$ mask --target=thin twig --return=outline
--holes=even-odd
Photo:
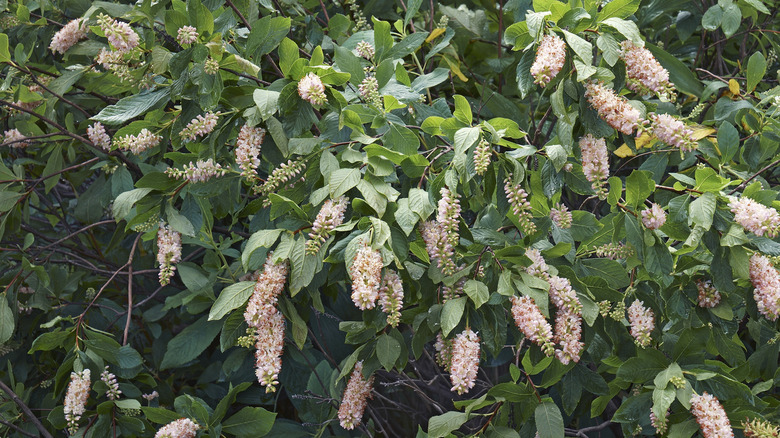
[[[133,268],[132,264],[134,255],[138,242],[143,234],[139,233],[136,238],[130,251],[130,254],[127,261],[128,271],[128,308],[126,322],[123,335],[123,345],[127,345],[127,342],[133,307],[133,296],[132,292],[133,280]]]
[[[2,381],[0,379],[0,387],[20,408],[28,418],[36,427],[43,437],[48,438],[53,438],[40,421],[33,413],[27,405],[19,398],[15,392]]]

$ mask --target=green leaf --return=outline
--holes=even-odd
[[[255,282],[249,281],[244,281],[229,286],[223,289],[212,306],[208,318],[209,321],[222,319],[229,312],[242,306],[249,298],[254,290]]]
[[[115,200],[112,207],[112,212],[114,217],[117,222],[125,218],[130,212],[134,204],[140,200],[153,190],[150,188],[138,188],[127,192],[121,193]]]
[[[715,4],[707,9],[707,10],[702,17],[702,27],[706,30],[711,31],[715,31],[721,26],[724,10],[719,4]]]
[[[613,0],[605,5],[598,15],[598,20],[601,21],[614,17],[625,19],[629,17],[637,11],[640,4],[640,0]]]
[[[283,230],[277,229],[273,229],[271,230],[261,230],[253,234],[248,240],[241,257],[243,267],[246,271],[248,268],[248,263],[254,251],[260,248],[270,248],[276,242]]]
[[[145,418],[149,421],[153,423],[162,424],[167,424],[178,419],[182,418],[182,415],[174,411],[162,408],[150,407],[143,406],[140,408],[144,414]]]
[[[260,89],[255,89],[253,93],[253,99],[258,109],[258,113],[264,122],[266,120],[274,114],[275,114],[278,108],[278,102],[280,94],[279,92]]]
[[[479,140],[480,132],[480,128],[476,127],[467,127],[459,129],[455,134],[454,137],[455,154],[463,154],[467,152],[467,150]]]
[[[723,14],[721,22],[721,29],[726,37],[729,38],[738,30],[742,19],[742,13],[738,5],[734,3],[728,3],[723,9]]]
[[[483,304],[489,300],[490,296],[487,286],[483,282],[476,280],[470,279],[464,284],[464,289],[469,298],[475,303],[475,308],[479,308]]]
[[[715,194],[711,192],[706,192],[697,199],[690,203],[689,208],[689,212],[688,225],[690,226],[694,223],[702,227],[705,231],[710,229],[712,225],[716,206],[717,199]]]
[[[528,93],[533,89],[533,78],[530,72],[530,69],[535,59],[535,52],[532,50],[528,50],[523,55],[516,69],[516,79],[522,100],[524,99]]]
[[[635,170],[626,178],[626,204],[633,207],[641,206],[653,192],[655,188],[655,184],[651,177],[651,172]]]
[[[290,31],[291,19],[287,17],[274,17],[268,15],[252,23],[252,29],[247,39],[246,48],[246,53],[252,55],[257,63],[259,63],[259,58],[275,49],[282,41]]]
[[[444,305],[441,314],[441,327],[443,336],[446,336],[459,324],[464,312],[467,297],[462,297],[448,300]]]
[[[722,163],[729,163],[739,150],[739,134],[736,128],[731,123],[724,121],[720,126],[717,133],[718,147],[722,156]]]
[[[195,237],[195,231],[192,223],[184,216],[180,213],[169,203],[166,206],[166,215],[169,225],[175,230],[186,236]]]
[[[194,323],[188,326],[172,339],[168,343],[160,368],[162,370],[178,367],[196,358],[210,345],[221,329],[221,324],[216,321],[209,321],[204,317],[199,319]]]
[[[407,156],[417,154],[420,143],[419,138],[409,129],[403,126],[391,123],[387,132],[383,135],[382,140],[385,147],[391,151],[400,153]]]
[[[746,71],[747,81],[746,93],[752,93],[756,86],[763,78],[767,68],[767,61],[761,52],[759,50],[749,58]]]
[[[468,419],[468,414],[461,412],[456,412],[450,411],[438,416],[431,417],[428,424],[428,438],[441,438],[449,436],[454,431],[460,428]]]
[[[157,91],[146,91],[123,98],[113,105],[103,108],[97,115],[92,117],[91,120],[99,121],[107,125],[117,125],[122,124],[155,108],[160,104],[168,101],[170,97],[171,88],[165,88]]]
[[[270,432],[274,424],[277,415],[259,407],[245,407],[222,423],[222,432],[241,437],[259,437],[264,436]]]
[[[278,50],[279,56],[279,66],[285,76],[289,74],[291,68],[295,61],[299,59],[299,48],[297,44],[290,39],[285,37],[281,42]]]
[[[416,188],[409,189],[409,205],[411,210],[419,216],[420,220],[425,221],[435,210],[435,208],[431,202],[428,192],[424,190]]]
[[[468,126],[471,126],[473,117],[471,107],[467,99],[460,95],[454,95],[453,98],[455,109],[453,113],[454,118],[459,121]]]
[[[672,378],[683,378],[683,374],[682,370],[678,364],[674,362],[665,369],[657,374],[654,380],[654,385],[658,388],[662,389],[666,387]]]
[[[609,66],[613,66],[617,63],[619,56],[620,46],[613,36],[604,32],[598,38],[596,42],[598,47],[602,52],[602,56]]]
[[[632,21],[621,19],[616,17],[612,17],[602,21],[602,24],[614,28],[625,37],[636,44],[640,45],[644,43],[636,23]]]
[[[5,33],[0,33],[0,62],[10,62],[11,60],[9,49],[9,44],[8,35]]]
[[[10,308],[6,297],[2,296],[0,299],[0,344],[3,344],[9,340],[13,335],[15,324],[13,311]]]
[[[384,368],[389,372],[394,366],[401,353],[401,346],[397,340],[387,334],[382,334],[377,341],[376,349],[377,357]]]
[[[594,276],[604,278],[612,288],[617,289],[627,287],[630,283],[628,276],[625,269],[619,262],[613,260],[593,258],[580,260],[575,266],[581,275],[586,276]]]
[[[591,65],[593,61],[592,48],[592,44],[579,36],[563,29],[564,36],[568,45],[582,60],[586,65]]]
[[[534,416],[538,433],[541,438],[559,438],[564,436],[564,428],[563,419],[559,408],[550,399],[545,400],[537,406],[534,412]]]
[[[654,55],[661,65],[669,71],[670,79],[678,90],[684,93],[698,97],[702,95],[704,87],[688,66],[681,61],[676,57],[657,47],[647,42],[644,46]]]
[[[360,175],[360,169],[338,169],[331,174],[329,184],[330,196],[334,199],[344,194],[351,189],[358,185],[359,181],[361,180]]]

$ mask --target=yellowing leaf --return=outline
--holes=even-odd
[[[463,82],[468,82],[468,78],[461,72],[459,64],[456,60],[454,60],[447,56],[443,57],[449,66],[451,71]]]
[[[635,145],[637,149],[646,148],[651,148],[657,141],[656,137],[645,132],[635,139]]]
[[[636,155],[635,154],[635,152],[626,144],[621,145],[618,149],[614,151],[614,154],[621,158],[623,158]]]
[[[740,94],[740,87],[738,82],[734,79],[730,79],[728,85],[729,91],[735,96]]]
[[[444,33],[446,29],[444,28],[435,28],[426,39],[424,42],[429,43]]]
[[[710,135],[716,132],[716,129],[707,126],[695,125],[693,133],[692,138],[697,141]]]

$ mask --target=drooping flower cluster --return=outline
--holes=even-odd
[[[525,268],[526,273],[530,275],[542,278],[546,280],[549,279],[549,267],[538,249],[532,248],[527,248],[525,252],[525,256],[531,260],[532,264]]]
[[[314,73],[309,73],[301,79],[298,84],[298,92],[301,98],[314,106],[321,106],[325,104],[327,100],[327,97],[325,93],[325,87],[320,77]]]
[[[183,26],[178,29],[177,34],[177,41],[181,46],[185,45],[192,44],[196,42],[199,36],[196,28],[191,26]]]
[[[733,438],[734,436],[728,417],[725,411],[717,398],[705,392],[701,395],[695,395],[690,399],[691,411],[699,425],[704,438]]]
[[[521,184],[513,184],[510,176],[505,181],[505,185],[504,187],[507,198],[514,214],[517,216],[521,231],[526,234],[533,234],[536,230],[536,226],[532,221],[531,205],[528,201],[528,193],[523,189]]]
[[[452,358],[450,366],[450,375],[452,386],[452,391],[456,391],[459,394],[466,392],[475,385],[480,359],[480,340],[476,333],[467,327],[464,331],[456,335],[452,343]]]
[[[101,148],[106,151],[110,149],[111,144],[111,140],[106,131],[104,127],[100,122],[97,122],[87,128],[87,134],[90,141],[97,147]]]
[[[176,267],[175,265],[181,260],[181,234],[163,223],[161,223],[157,234],[157,245],[158,247],[157,260],[160,267],[159,278],[161,285],[167,285],[174,274]]]
[[[379,87],[378,82],[374,74],[369,71],[367,71],[365,76],[358,88],[360,96],[368,103],[375,106],[381,106],[381,97],[379,93]]]
[[[621,43],[619,55],[626,65],[627,81],[627,87],[638,93],[645,94],[649,94],[654,93],[660,96],[668,97],[674,90],[674,86],[669,80],[669,72],[664,68],[660,64],[648,49],[637,45],[630,40],[626,40]]]
[[[367,400],[371,397],[371,393],[374,380],[372,376],[365,380],[362,371],[364,362],[360,361],[355,364],[354,369],[347,384],[338,412],[341,427],[348,430],[352,430],[360,423],[367,404]]]
[[[348,198],[341,196],[335,200],[327,199],[323,204],[314,222],[309,237],[311,239],[306,242],[306,252],[310,254],[316,254],[319,250],[321,246],[330,236],[334,229],[343,223],[345,212],[349,203]]]
[[[112,73],[123,82],[131,82],[133,78],[129,62],[125,60],[125,52],[113,51],[103,48],[98,53],[95,58],[95,63],[100,65],[107,71]]]
[[[531,67],[530,72],[535,79],[534,82],[544,87],[559,73],[565,62],[566,58],[565,43],[563,39],[554,34],[547,34],[543,36],[536,53],[536,57]]]
[[[780,231],[780,215],[775,208],[767,207],[750,198],[744,196],[739,198],[733,197],[730,198],[729,207],[734,216],[734,220],[745,229],[758,236],[762,236],[765,234],[770,238],[776,237]]]
[[[582,306],[575,292],[571,286],[570,282],[567,278],[556,276],[550,276],[548,281],[550,285],[549,293],[552,303],[557,307],[571,313],[580,313],[582,310]]]
[[[185,179],[191,183],[205,182],[215,177],[222,176],[228,171],[220,166],[220,164],[214,162],[210,157],[208,160],[199,160],[195,163],[191,162],[183,167],[181,170],[173,168],[166,169],[165,173],[170,176],[176,179]]]
[[[263,315],[264,306],[269,305],[274,306],[285,285],[289,269],[286,261],[273,262],[273,253],[269,253],[263,267],[263,271],[257,278],[252,295],[249,300],[244,316],[248,326],[253,327],[258,327],[264,314]]]
[[[26,140],[27,137],[23,134],[16,128],[13,128],[4,132],[4,143],[9,143],[9,146],[15,148],[21,148],[25,147],[29,145],[29,141]]]
[[[651,340],[650,334],[654,328],[654,312],[649,308],[644,307],[643,302],[637,299],[632,304],[628,309],[628,318],[630,325],[630,333],[635,338],[635,342],[640,346],[644,348],[650,344]]]
[[[554,340],[562,347],[555,350],[555,355],[562,364],[566,365],[571,361],[578,362],[585,344],[581,342],[582,326],[582,319],[581,312],[572,312],[563,308],[558,308],[555,319],[555,333]]]
[[[387,269],[384,274],[382,280],[382,285],[379,291],[379,300],[383,313],[387,314],[387,323],[392,327],[396,327],[400,321],[401,311],[403,304],[404,291],[402,282],[400,276],[393,270]]]
[[[109,400],[114,400],[118,399],[122,392],[119,387],[116,377],[113,373],[109,372],[109,368],[107,365],[104,370],[101,374],[101,380],[107,387],[106,395]]]
[[[124,150],[128,150],[134,154],[138,155],[144,151],[157,146],[162,140],[162,136],[154,134],[144,127],[137,135],[126,135],[114,140],[114,142],[119,149]]]
[[[475,171],[477,175],[483,175],[487,169],[491,161],[491,149],[490,144],[487,140],[483,139],[477,145],[474,152],[474,161]]]
[[[64,402],[64,412],[68,425],[68,429],[72,436],[78,429],[78,422],[86,409],[86,404],[89,394],[91,381],[89,369],[85,369],[79,373],[71,372],[71,380],[68,386]]]
[[[268,177],[265,183],[255,188],[255,193],[261,196],[267,197],[269,194],[274,192],[286,184],[291,181],[305,170],[306,165],[302,158],[294,160],[290,160],[286,163],[282,163],[276,168],[272,172]],[[270,206],[270,200],[266,199],[264,202],[264,207]]]
[[[617,95],[615,91],[600,82],[590,81],[585,86],[586,90],[585,95],[592,107],[596,109],[600,117],[615,129],[627,135],[631,135],[637,127],[640,120],[640,112],[635,108],[623,97]]]
[[[698,299],[698,306],[705,308],[712,308],[718,305],[721,299],[721,295],[717,289],[714,286],[711,280],[702,281],[700,278],[698,281],[697,279]]]
[[[359,56],[365,59],[370,60],[375,56],[375,49],[372,44],[368,42],[363,40],[358,43],[356,47],[356,51]]]
[[[447,187],[442,187],[440,191],[441,197],[438,203],[437,221],[442,227],[450,245],[457,246],[459,239],[458,227],[459,223],[461,206],[460,208],[459,195],[456,193],[453,194]]]
[[[63,54],[80,40],[86,38],[88,31],[87,20],[83,18],[77,18],[69,22],[53,36],[49,48],[52,52],[56,52]]]
[[[595,248],[595,252],[598,257],[602,257],[612,259],[612,260],[625,259],[632,256],[634,253],[633,249],[621,242],[616,243],[611,243],[605,244]]]
[[[606,143],[603,138],[597,138],[589,134],[580,138],[579,143],[582,159],[583,172],[587,180],[592,183],[592,187],[597,193],[600,199],[606,199],[606,191],[604,185],[609,175],[608,153]]]
[[[449,372],[451,361],[452,363],[452,340],[444,338],[440,331],[437,335],[436,342],[434,343],[434,347],[436,351],[436,360],[439,365],[447,372]]]
[[[571,228],[573,217],[572,219],[572,214],[565,205],[561,204],[557,204],[550,212],[550,217],[553,222],[558,228],[565,229]]]
[[[180,418],[164,426],[156,433],[154,438],[195,438],[197,432],[200,428],[199,425],[188,418]]]
[[[533,298],[527,296],[521,297],[512,296],[510,299],[512,303],[512,314],[518,328],[529,340],[542,347],[546,355],[552,356],[555,349],[553,342],[553,337],[552,328],[540,311]]]
[[[211,133],[216,126],[218,121],[218,115],[210,111],[203,115],[199,115],[195,118],[191,120],[185,128],[181,130],[179,134],[184,141],[194,141],[199,137],[203,137]]]
[[[751,421],[743,420],[742,424],[744,428],[743,433],[746,438],[775,438],[780,437],[780,428],[769,422],[756,417]]]
[[[693,130],[685,125],[686,124],[673,116],[668,114],[650,114],[649,117],[652,123],[652,131],[655,136],[668,145],[680,148],[681,152],[691,151],[697,148],[698,144],[693,137]]]
[[[246,124],[241,127],[238,135],[235,152],[236,162],[241,170],[241,176],[245,178],[249,178],[255,175],[256,170],[260,163],[259,155],[261,151],[261,147],[266,133],[265,129],[258,127],[252,127]]]
[[[382,257],[379,251],[372,248],[364,243],[357,251],[353,262],[350,268],[350,273],[352,284],[352,300],[359,309],[365,310],[374,308],[378,297],[382,279],[382,268],[383,266]]]
[[[650,230],[654,230],[658,229],[664,225],[666,221],[667,217],[666,213],[661,206],[655,203],[652,203],[651,207],[642,211],[641,214],[641,219],[644,226]]]
[[[759,254],[755,254],[750,258],[749,271],[750,279],[754,287],[754,298],[757,304],[758,311],[770,320],[775,321],[780,314],[780,274],[774,267],[768,258]]]
[[[437,263],[437,266],[447,275],[452,274],[455,270],[455,263],[453,259],[454,253],[454,248],[449,242],[448,237],[442,225],[436,221],[427,221],[420,226],[420,231],[428,253],[431,263]]]
[[[114,50],[121,52],[127,52],[138,46],[139,42],[139,36],[127,23],[115,20],[105,14],[99,14],[97,22],[107,39]]]
[[[657,418],[651,409],[650,416],[651,425],[656,428],[657,433],[662,435],[666,432],[668,425],[668,417],[671,413],[667,410],[666,414],[661,418]]]

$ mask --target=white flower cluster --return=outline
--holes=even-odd
[[[192,26],[181,26],[177,31],[177,42],[181,45],[187,45],[192,44],[196,42],[199,36],[196,28]]]
[[[640,112],[635,108],[631,106],[625,98],[616,94],[615,91],[607,87],[602,82],[591,82],[586,84],[585,96],[592,107],[596,109],[600,117],[615,129],[627,135],[631,135],[638,125],[640,118]]]
[[[650,345],[651,339],[650,334],[654,328],[654,312],[649,308],[644,307],[643,302],[637,299],[632,304],[628,309],[628,318],[630,325],[630,333],[635,338],[635,342],[640,346],[644,348]]]
[[[236,162],[241,170],[241,176],[245,178],[250,178],[254,176],[260,163],[259,157],[261,150],[261,146],[263,142],[266,132],[263,128],[255,127],[245,124],[241,128],[237,139],[235,152]]]
[[[71,372],[71,380],[68,386],[64,402],[64,412],[68,425],[68,429],[71,435],[75,434],[78,429],[78,422],[86,409],[86,403],[89,396],[90,386],[91,382],[89,369],[85,369],[79,373]]]
[[[29,145],[29,141],[26,140],[27,137],[23,134],[16,128],[13,128],[4,132],[4,143],[9,143],[9,146],[13,148],[21,148],[25,147]]]
[[[122,392],[119,387],[116,377],[113,373],[109,372],[109,368],[107,365],[104,370],[101,374],[101,380],[107,387],[106,395],[109,400],[114,400],[118,399]]]
[[[139,42],[139,36],[127,23],[115,20],[101,13],[98,17],[98,23],[113,49],[120,52],[128,52],[138,46]]]
[[[87,20],[83,18],[77,18],[69,22],[53,36],[49,48],[52,52],[56,52],[63,54],[80,40],[86,38],[88,31]]]
[[[458,245],[459,239],[459,233],[458,229],[461,207],[460,208],[459,196],[457,193],[453,193],[446,187],[442,187],[440,191],[441,197],[438,203],[437,221],[442,227],[447,236],[447,240],[453,247]]]
[[[754,287],[754,298],[757,304],[758,311],[770,320],[775,321],[780,314],[780,274],[767,257],[759,254],[755,254],[750,258],[749,271],[750,279]]]
[[[197,432],[200,428],[199,425],[188,418],[180,418],[164,426],[156,433],[154,438],[195,438]]]
[[[204,137],[213,131],[217,124],[218,120],[218,115],[210,111],[203,115],[199,115],[192,119],[186,127],[180,131],[179,135],[181,136],[184,141],[194,141],[199,137]]]
[[[734,436],[728,417],[725,411],[717,398],[705,392],[701,395],[695,395],[690,399],[691,411],[699,425],[704,438],[733,438]]]
[[[309,235],[310,240],[306,241],[306,251],[310,254],[316,254],[319,250],[321,246],[330,236],[334,229],[343,223],[345,212],[349,203],[347,197],[341,196],[335,200],[327,199],[323,204],[313,224],[312,229]]]
[[[367,404],[367,400],[371,397],[371,393],[374,379],[371,377],[365,380],[362,371],[364,362],[360,361],[355,364],[354,370],[351,375],[341,401],[338,412],[341,427],[348,430],[352,430],[360,423]]]
[[[158,248],[157,259],[160,269],[159,275],[160,285],[167,285],[173,276],[176,268],[176,264],[181,260],[181,234],[165,224],[161,223],[157,235],[157,244]]]
[[[651,230],[655,230],[660,228],[665,224],[667,217],[665,212],[659,204],[652,203],[651,207],[642,211],[641,214],[641,218],[643,225],[647,228]]]
[[[298,91],[301,98],[314,106],[321,106],[325,104],[327,100],[327,97],[325,93],[325,87],[319,76],[314,73],[309,73],[301,79],[298,84]]]
[[[111,139],[106,132],[105,128],[100,122],[96,122],[87,128],[87,134],[90,141],[97,147],[101,148],[106,151],[110,150],[111,144]]]
[[[698,298],[698,306],[705,308],[712,308],[718,305],[721,299],[721,295],[717,289],[714,286],[711,280],[701,281],[703,280],[697,280]]]
[[[383,313],[387,314],[387,322],[391,327],[396,327],[400,321],[401,314],[400,314],[403,304],[404,291],[402,282],[400,276],[394,270],[387,269],[384,274],[382,280],[382,285],[379,291],[379,300]]]
[[[119,149],[124,150],[128,150],[137,156],[144,151],[157,146],[162,140],[162,136],[154,134],[144,127],[137,135],[127,135],[114,140],[114,142]]]
[[[190,162],[188,165],[184,165],[182,170],[171,168],[166,169],[165,173],[170,176],[177,179],[185,179],[191,183],[205,182],[215,177],[222,176],[228,171],[219,164],[214,162],[210,157],[208,160],[199,160],[195,163]]]
[[[533,298],[527,296],[521,297],[512,296],[510,299],[512,303],[512,314],[515,322],[519,330],[532,342],[540,346],[547,356],[552,356],[555,349],[552,339],[553,339],[552,328],[539,309]]]
[[[776,209],[769,207],[763,205],[750,198],[745,196],[738,198],[734,197],[730,197],[729,208],[734,215],[734,219],[740,226],[758,236],[762,236],[765,234],[770,238],[776,237],[780,231],[780,215]]]
[[[533,216],[531,212],[531,206],[528,200],[528,193],[522,187],[521,183],[515,184],[512,183],[511,174],[505,181],[504,189],[509,203],[512,208],[513,213],[517,216],[521,231],[526,234],[533,234],[536,230],[536,226],[532,221]]]
[[[652,123],[652,128],[653,134],[665,143],[671,146],[678,147],[683,152],[695,150],[698,145],[697,141],[693,137],[693,130],[684,123],[673,116],[668,114],[650,114],[649,117]]]
[[[449,367],[452,386],[451,390],[461,394],[468,391],[474,387],[479,366],[480,358],[480,339],[474,331],[467,327],[464,331],[456,335],[452,343],[452,353],[451,362]]]
[[[534,82],[544,87],[559,73],[565,62],[566,58],[565,43],[563,39],[554,34],[546,34],[542,39],[536,53],[536,57],[531,67],[530,72],[535,79]]]
[[[666,69],[662,67],[649,50],[644,47],[635,44],[629,40],[621,42],[620,56],[626,64],[627,82],[627,87],[638,93],[647,94],[654,93],[660,96],[668,97],[674,90],[674,86],[669,80],[669,73]]]
[[[590,134],[588,134],[579,139],[579,144],[581,152],[583,172],[587,180],[592,183],[592,187],[597,193],[600,199],[606,199],[606,190],[604,185],[609,175],[608,153],[606,143],[603,138],[597,138]]]
[[[363,243],[357,251],[353,262],[350,268],[350,273],[352,284],[352,300],[359,309],[365,310],[374,308],[377,299],[379,295],[379,290],[381,286],[383,261],[380,252]]]

